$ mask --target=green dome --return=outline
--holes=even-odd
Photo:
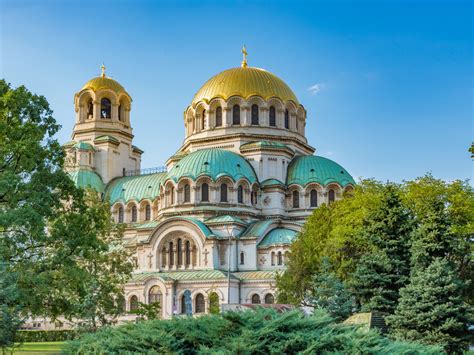
[[[101,193],[105,192],[104,191],[104,185],[102,180],[100,176],[96,173],[92,171],[83,169],[72,171],[68,173],[68,174],[75,184],[76,186],[84,189],[87,188],[92,188]]]
[[[216,148],[210,148],[196,151],[189,154],[178,162],[168,173],[168,177],[176,182],[183,177],[189,178],[195,182],[201,176],[208,176],[214,181],[223,176],[227,176],[236,181],[242,178],[247,179],[252,184],[258,180],[251,165],[241,156],[230,151]]]
[[[119,201],[126,203],[130,200],[140,201],[145,198],[148,198],[152,200],[158,196],[160,192],[160,186],[166,177],[166,173],[157,173],[153,174],[136,176],[123,177],[115,179],[108,185],[106,192],[106,198],[112,204]]]
[[[287,185],[296,184],[303,186],[307,185],[309,183],[315,182],[325,186],[331,183],[337,183],[343,187],[349,184],[355,184],[355,182],[351,175],[341,166],[332,160],[318,156],[298,156],[292,160],[288,168],[287,177]]]
[[[295,238],[297,233],[296,231],[284,228],[276,228],[269,232],[258,245],[258,248],[264,248],[269,247],[275,245],[288,245],[292,243]]]

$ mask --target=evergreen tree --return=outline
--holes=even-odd
[[[343,284],[331,270],[329,260],[325,258],[320,272],[315,275],[303,303],[306,306],[325,309],[335,320],[344,320],[352,313],[354,306],[354,301],[352,296],[349,291],[345,288]]]
[[[371,251],[361,258],[355,272],[352,276],[351,285],[359,303],[364,311],[377,311],[387,314],[393,313],[397,303],[400,289],[407,283],[410,271],[410,238],[412,231],[412,218],[410,213],[402,203],[398,186],[389,183],[385,188],[385,192],[377,209],[372,212],[364,222],[364,228],[362,232],[371,245]]]
[[[400,300],[394,315],[387,317],[386,320],[390,328],[391,333],[395,338],[442,346],[449,353],[461,353],[468,348],[468,326],[469,322],[467,306],[463,299],[462,292],[465,285],[459,279],[450,262],[443,258],[435,258],[431,264],[425,269],[417,269],[411,276],[409,285],[400,291]]]

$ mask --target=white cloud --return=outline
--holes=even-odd
[[[308,88],[308,90],[312,95],[316,95],[317,94],[322,90],[324,89],[326,85],[323,83],[316,83]]]

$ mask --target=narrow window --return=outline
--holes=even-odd
[[[102,99],[101,100],[101,118],[108,119],[112,118],[111,117],[111,102],[109,99],[105,98],[104,98]]]
[[[169,193],[170,193],[169,199],[170,203],[170,205],[173,205],[174,203],[174,187],[170,187]]]
[[[145,220],[148,221],[151,219],[151,206],[148,204],[146,204],[145,209]]]
[[[329,203],[331,203],[335,201],[335,192],[332,188],[331,191],[330,189],[328,194],[329,198]]]
[[[124,221],[124,210],[122,206],[120,206],[118,210],[118,223],[123,223]]]
[[[118,117],[119,121],[122,121],[122,111],[123,107],[121,103],[118,108]]]
[[[204,313],[205,311],[205,303],[204,296],[200,293],[196,295],[195,304],[195,313]]]
[[[185,244],[185,265],[188,266],[191,264],[190,258],[191,254],[191,252],[190,241],[186,241]]]
[[[131,222],[137,222],[137,208],[136,206],[132,206],[131,213]]]
[[[216,109],[216,127],[218,127],[222,126],[222,109],[219,105]]]
[[[133,295],[134,296],[131,296],[129,301],[130,307],[130,311],[136,311],[138,308],[138,300],[137,296]]]
[[[271,265],[274,266],[275,264],[275,252],[272,252],[271,255]]]
[[[93,101],[94,100],[90,99],[89,98],[88,105],[87,117],[90,119],[93,117]]]
[[[90,152],[88,156],[89,165],[92,165],[92,155]]]
[[[181,298],[181,314],[186,314],[186,299],[184,295],[182,295]]]
[[[162,252],[162,267],[164,268],[166,265],[167,251],[165,247],[163,247]]]
[[[274,302],[274,296],[271,294],[269,293],[265,295],[265,304],[273,304]]]
[[[187,184],[185,185],[184,186],[184,201],[185,203],[190,202],[190,186],[191,185]]]
[[[289,129],[289,114],[288,110],[285,110],[284,122],[286,130],[287,129]]]
[[[150,290],[148,300],[149,300],[148,304],[158,303],[161,306],[162,306],[162,294],[158,286],[153,286]],[[163,309],[161,308],[160,307],[160,311],[157,312],[159,312]]]
[[[238,187],[238,203],[243,203],[243,187],[244,186],[240,185]]]
[[[310,207],[317,207],[317,190],[313,189],[310,192]]]
[[[299,208],[299,192],[295,190],[295,192],[294,190],[292,194],[293,204],[293,208]]]
[[[258,294],[254,294],[251,299],[252,304],[261,304],[260,296]]]
[[[173,242],[169,242],[169,251],[168,249],[169,257],[169,265],[170,267],[174,265],[174,253]]]
[[[233,108],[233,125],[240,125],[240,106],[238,105],[234,105]]]
[[[201,187],[201,201],[204,202],[209,202],[209,185],[207,183],[203,183]]]
[[[201,130],[204,130],[205,128],[205,117],[206,111],[204,110],[202,111],[201,124]]]
[[[281,251],[279,251],[278,254],[278,265],[283,265],[283,255]]]
[[[225,184],[221,184],[220,193],[220,202],[227,202],[227,195],[228,189],[227,184],[223,183]]]
[[[273,127],[277,126],[276,125],[276,111],[274,106],[271,106],[269,110],[269,125]]]
[[[241,252],[240,255],[240,264],[243,265],[245,261],[245,259],[244,252]]]
[[[177,242],[177,265],[180,266],[183,264],[182,246],[182,240],[179,238]]]
[[[257,105],[255,104],[253,104],[251,110],[251,124],[254,125],[258,125],[259,123],[259,109]]]
[[[251,200],[252,205],[256,205],[258,201],[257,200],[258,195],[257,191],[252,191],[251,197],[252,201]]]

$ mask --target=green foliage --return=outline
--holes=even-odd
[[[54,342],[70,340],[77,338],[81,333],[77,330],[21,330],[16,333],[15,342],[23,343],[26,342]]]
[[[160,308],[161,310],[160,302],[156,301],[158,302],[153,302],[149,304],[138,302],[138,306],[136,310],[130,312],[130,313],[138,315],[140,320],[151,320],[160,318]]]
[[[220,313],[219,298],[218,294],[215,292],[211,292],[209,295],[209,313],[214,314],[218,314]]]
[[[100,202],[98,196],[76,188],[63,169],[64,152],[54,136],[59,128],[44,97],[32,94],[24,87],[13,89],[1,79],[0,86],[0,260],[5,261],[6,268],[1,273],[16,275],[14,282],[16,304],[21,305],[22,314],[47,316],[53,319],[60,315],[70,318],[85,318],[93,327],[107,322],[117,314],[116,300],[122,292],[120,286],[131,271],[131,265],[126,262],[128,255],[120,246],[121,232],[111,221],[110,211],[107,205]]]
[[[354,308],[354,299],[350,292],[346,289],[341,281],[331,272],[329,262],[326,257],[323,261],[321,271],[315,275],[305,298],[303,301],[304,305],[316,308],[324,309],[335,319],[340,321],[346,319],[352,312]]]
[[[401,297],[395,314],[386,318],[387,323],[391,328],[391,333],[395,338],[429,344],[436,344],[441,346],[449,353],[461,353],[467,349],[469,343],[468,328],[469,321],[468,314],[468,308],[462,297],[462,291],[465,286],[458,278],[450,263],[445,259],[437,258],[425,269],[419,269],[413,273],[409,285],[401,290]]]
[[[102,329],[96,333],[86,335],[68,344],[65,349],[66,353],[84,354],[99,353],[119,354],[124,353],[131,354],[154,353],[195,354],[219,353],[224,354],[284,354],[347,353],[372,354],[379,353],[402,354],[441,354],[438,348],[400,342],[390,341],[374,331],[364,332],[355,327],[337,324],[323,310],[317,310],[313,316],[304,316],[300,311],[292,311],[280,314],[273,310],[260,308],[255,311],[239,312],[228,312],[221,315],[210,315],[194,318],[176,318],[169,321],[155,320]]]

